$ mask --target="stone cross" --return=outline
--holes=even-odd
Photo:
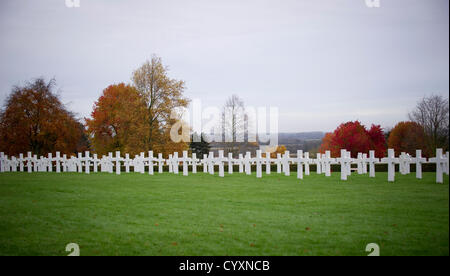
[[[0,172],[5,172],[5,163],[4,156],[4,152],[0,152]]]
[[[38,170],[38,165],[37,154],[34,154],[33,157],[33,171],[37,172]]]
[[[346,151],[345,149],[341,149],[341,157],[339,158],[337,158],[337,162],[340,163],[341,175],[341,180],[347,180],[348,172],[348,164],[350,164],[351,160],[348,156]]]
[[[262,154],[261,150],[256,150],[256,158],[254,159],[256,163],[256,176],[257,178],[261,178],[262,176],[262,164],[265,160],[266,159],[262,158]]]
[[[76,161],[77,163],[77,171],[80,173],[82,173],[83,169],[82,171],[82,164],[83,166],[82,161],[83,161],[82,154],[81,152],[78,152],[78,157]]]
[[[370,150],[369,153],[369,158],[366,158],[365,161],[366,162],[369,164],[369,177],[373,178],[374,176],[375,178],[375,164],[380,162],[379,158],[376,158],[375,156],[375,152],[374,150]]]
[[[158,173],[163,173],[163,167],[165,159],[163,159],[162,153],[158,153],[158,159],[154,161],[157,161],[158,163]]]
[[[422,153],[421,150],[416,150],[416,156],[413,161],[415,162],[416,166],[416,178],[421,179],[422,179],[422,164],[425,163],[426,163],[427,159],[422,157]]]
[[[304,155],[305,172],[305,175],[310,175],[310,165],[309,167],[311,160],[309,156],[309,152],[305,152]]]
[[[173,172],[174,174],[178,174],[179,172],[179,161],[178,152],[174,152],[173,155],[172,160],[173,168]]]
[[[90,174],[90,160],[91,160],[89,151],[85,151],[85,159],[84,157],[85,165],[85,170],[86,174]]]
[[[316,156],[316,161],[315,159],[316,167],[316,172],[317,174],[321,174],[322,173],[321,162],[322,164],[321,159],[321,153],[317,153]]]
[[[271,164],[272,160],[269,152],[266,152],[265,155],[265,162],[264,162],[266,170],[266,175],[270,175],[271,173]]]
[[[188,153],[187,151],[183,151],[183,157],[179,159],[182,163],[183,171],[183,176],[188,176],[188,165],[191,160],[192,159],[188,157]]]
[[[203,154],[203,159],[201,161],[202,167],[203,169],[203,173],[208,173],[208,157],[207,157],[208,155],[207,154]]]
[[[328,149],[325,153],[325,155],[322,159],[323,164],[323,168],[322,168],[324,172],[327,177],[331,176],[331,164],[335,162],[335,159],[333,158],[331,158],[331,153]]]
[[[252,174],[251,173],[251,154],[250,152],[246,152],[246,154],[244,158],[244,163],[245,173],[248,175]]]
[[[26,157],[27,165],[26,163],[27,167],[27,172],[30,173],[32,172],[32,154],[31,152],[27,152],[27,159]]]
[[[111,152],[108,153],[107,161],[107,165],[108,171],[109,173],[113,173],[113,168],[114,164],[113,160],[114,162],[113,153]],[[142,152],[141,154],[143,154]]]
[[[436,151],[436,157],[432,158],[429,159],[429,162],[437,164],[436,165],[436,182],[439,183],[443,183],[443,172],[444,174],[447,158],[443,157],[442,152],[442,148],[437,148]]]
[[[98,169],[98,165],[99,161],[98,156],[97,154],[93,154],[93,160],[92,158],[93,164],[93,172],[96,173],[97,173]]]
[[[285,151],[285,152],[282,159],[283,169],[284,174],[285,172],[285,176],[290,176],[290,160],[291,160],[289,151]]]
[[[382,158],[380,162],[388,164],[388,181],[390,182],[394,182],[395,178],[395,164],[399,163],[399,159],[397,158],[395,158],[395,154],[394,149],[388,149],[388,157]]]
[[[24,161],[25,161],[23,157],[23,153],[20,153],[19,156],[19,163],[20,161],[19,166],[20,173],[21,172],[25,171],[24,170]]]
[[[363,153],[362,156],[362,172],[363,174],[367,174],[367,163],[368,157],[367,153]]]
[[[277,157],[275,161],[275,162],[277,166],[277,173],[279,174],[281,173],[281,169],[282,159],[281,153],[277,153]]]
[[[55,159],[54,158],[55,162],[56,168],[55,166],[56,173],[60,173],[61,171],[60,163],[61,161],[60,153],[61,152],[57,151],[56,150]]]
[[[297,156],[294,160],[296,161],[297,165],[297,178],[299,179],[303,179],[303,164],[305,161],[303,157],[303,151],[301,150],[297,150]]]
[[[228,160],[227,158],[228,164],[228,174],[233,174],[233,156],[232,152],[229,152],[228,155]]]
[[[214,173],[214,152],[210,151],[208,157],[206,161],[207,161],[208,170],[209,174],[213,175]]]
[[[121,173],[121,163],[120,163],[122,159],[120,155],[120,151],[116,151],[116,156],[114,160],[116,163],[116,175],[120,175]]]
[[[219,150],[218,152],[219,154],[218,158],[215,159],[215,160],[218,165],[219,169],[219,177],[224,177],[224,162],[225,162],[229,159],[224,157],[224,152],[223,150]]]
[[[356,164],[357,162],[357,173],[359,174],[363,174],[363,157],[361,152],[358,152],[357,155]]]
[[[347,175],[349,175],[350,177],[351,173],[351,165],[353,161],[353,158],[351,156],[351,152],[346,150],[346,152],[347,158],[351,161],[349,162],[348,162],[346,167],[347,171]]]
[[[173,158],[171,153],[170,155],[169,153],[168,158],[166,161],[168,166],[169,173],[173,173],[173,169],[172,158]]]
[[[191,163],[192,165],[192,173],[195,174],[197,173],[197,164],[199,160],[198,158],[197,160],[196,153],[192,153]]]
[[[139,168],[139,172],[142,174],[146,173],[145,172],[145,153],[143,152],[141,152],[138,159]]]
[[[153,175],[154,173],[154,163],[153,163],[155,160],[153,153],[153,151],[148,151],[148,159],[147,157],[148,162],[149,172],[148,170],[149,175]]]
[[[48,153],[48,160],[47,158],[48,162],[48,171],[51,172],[53,171],[53,162],[52,153]]]
[[[239,157],[237,162],[238,162],[239,169],[239,173],[243,173],[244,168],[243,167],[243,162],[244,164],[243,159],[243,154],[239,154]]]
[[[62,170],[63,172],[67,172],[68,168],[67,170],[67,155],[65,154],[63,154],[62,161]]]

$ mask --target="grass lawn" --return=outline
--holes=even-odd
[[[80,255],[367,255],[365,248],[368,243],[377,243],[380,247],[380,255],[449,255],[449,177],[444,175],[445,184],[435,184],[435,173],[424,173],[424,180],[415,180],[415,174],[405,175],[396,174],[396,183],[387,183],[387,173],[378,173],[376,178],[354,174],[345,183],[339,180],[339,172],[327,177],[313,173],[300,182],[294,173],[289,177],[274,173],[261,179],[237,173],[221,178],[202,173],[191,174],[187,177],[167,173],[153,175],[133,173],[120,175],[101,173],[87,175],[83,173],[0,173],[0,255],[66,255],[65,246],[73,242],[80,245]]]

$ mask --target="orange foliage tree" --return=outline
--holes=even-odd
[[[369,130],[358,121],[353,122],[348,122],[341,124],[333,133],[328,133],[324,136],[323,141],[319,149],[322,154],[327,150],[330,150],[333,157],[337,157],[340,156],[340,150],[343,149],[350,151],[352,156],[356,157],[358,152],[366,153],[370,150],[375,150],[376,157],[384,157],[386,150],[386,143],[382,129],[379,125],[372,125]]]
[[[9,155],[17,155],[31,150],[34,154],[43,155],[52,152],[60,151],[62,153],[71,154],[79,151],[88,149],[89,145],[86,142],[83,124],[79,122],[71,112],[67,110],[53,91],[55,86],[55,81],[51,80],[47,83],[43,78],[39,78],[32,82],[28,82],[25,86],[17,86],[13,88],[12,92],[7,98],[4,109],[0,113],[0,150]]]
[[[92,143],[94,151],[100,154],[105,154],[119,150],[123,153],[129,153],[133,156],[148,148],[148,143],[146,139],[148,130],[146,107],[142,98],[136,89],[132,86],[120,83],[115,85],[111,85],[104,89],[102,94],[94,104],[93,110],[90,118],[85,119],[88,133]]]
[[[415,122],[409,121],[404,122],[400,122],[394,127],[390,133],[388,140],[388,147],[394,149],[397,153],[405,152],[415,156],[416,149],[421,149],[424,156],[430,156],[430,151],[427,145],[426,135],[424,130],[422,126]]]

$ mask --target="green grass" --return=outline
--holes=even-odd
[[[449,181],[446,175],[444,184],[435,184],[435,173],[425,173],[423,180],[416,180],[414,173],[406,176],[397,174],[395,183],[388,183],[386,173],[378,173],[376,178],[353,174],[346,183],[339,180],[339,173],[335,173],[330,177],[313,173],[300,182],[294,173],[289,177],[274,173],[261,179],[236,173],[222,178],[201,173],[191,174],[187,177],[165,173],[152,175],[133,173],[120,175],[101,173],[88,175],[76,173],[1,173],[0,178],[0,255],[67,255],[65,245],[72,242],[79,244],[81,255],[367,255],[365,248],[368,243],[379,243],[381,255],[449,255]]]

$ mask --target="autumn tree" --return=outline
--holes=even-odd
[[[173,79],[168,76],[168,68],[163,65],[160,57],[152,56],[151,60],[148,60],[133,72],[132,79],[134,86],[143,99],[146,107],[146,121],[147,127],[146,144],[148,149],[156,150],[157,147],[161,147],[161,143],[165,141],[169,143],[166,139],[170,139],[170,128],[176,122],[171,115],[178,109],[188,106],[189,100],[183,94],[185,87],[185,81]],[[182,141],[179,146],[179,148],[186,148],[187,144]],[[178,146],[170,144],[169,146],[178,147]]]
[[[358,121],[353,122],[347,122],[342,124],[332,133],[327,133],[324,138],[322,145],[320,147],[320,152],[323,153],[327,150],[331,151],[332,156],[336,157],[340,156],[340,150],[343,149],[350,151],[352,156],[356,157],[359,152],[367,153],[371,150],[375,150],[376,157],[384,157],[386,150],[386,144],[382,128],[378,125],[372,125],[369,130]]]
[[[66,109],[55,92],[55,80],[51,80],[47,82],[42,78],[38,78],[32,82],[28,82],[23,86],[15,86],[5,102],[5,106],[0,113],[0,150],[9,155],[17,155],[31,150],[34,154],[43,155],[52,152],[59,151],[62,153],[71,154],[76,152],[81,149],[85,149],[89,146],[82,140],[84,133],[84,129],[80,122],[75,118],[75,115]]]
[[[421,149],[424,156],[430,156],[430,151],[427,145],[425,132],[422,126],[415,122],[408,121],[406,122],[400,122],[394,127],[390,133],[388,140],[388,147],[394,149],[397,153],[404,152],[408,153],[414,156],[417,149]]]
[[[284,154],[286,150],[286,146],[284,145],[278,145],[276,148],[276,150],[274,152],[270,153],[270,157],[272,158],[276,158],[278,153],[280,153],[282,155]]]
[[[441,96],[433,95],[432,96],[423,98],[409,115],[409,119],[417,123],[423,127],[426,135],[426,142],[429,149],[433,150],[440,147],[446,150],[449,148],[449,102],[447,97],[447,99]]]
[[[119,84],[111,85],[104,89],[102,94],[94,104],[93,110],[91,114],[91,118],[86,118],[87,131],[92,142],[94,151],[100,154],[104,154],[119,150],[134,155],[146,150],[148,130],[146,107],[144,100],[139,93],[133,86],[120,83]]]

